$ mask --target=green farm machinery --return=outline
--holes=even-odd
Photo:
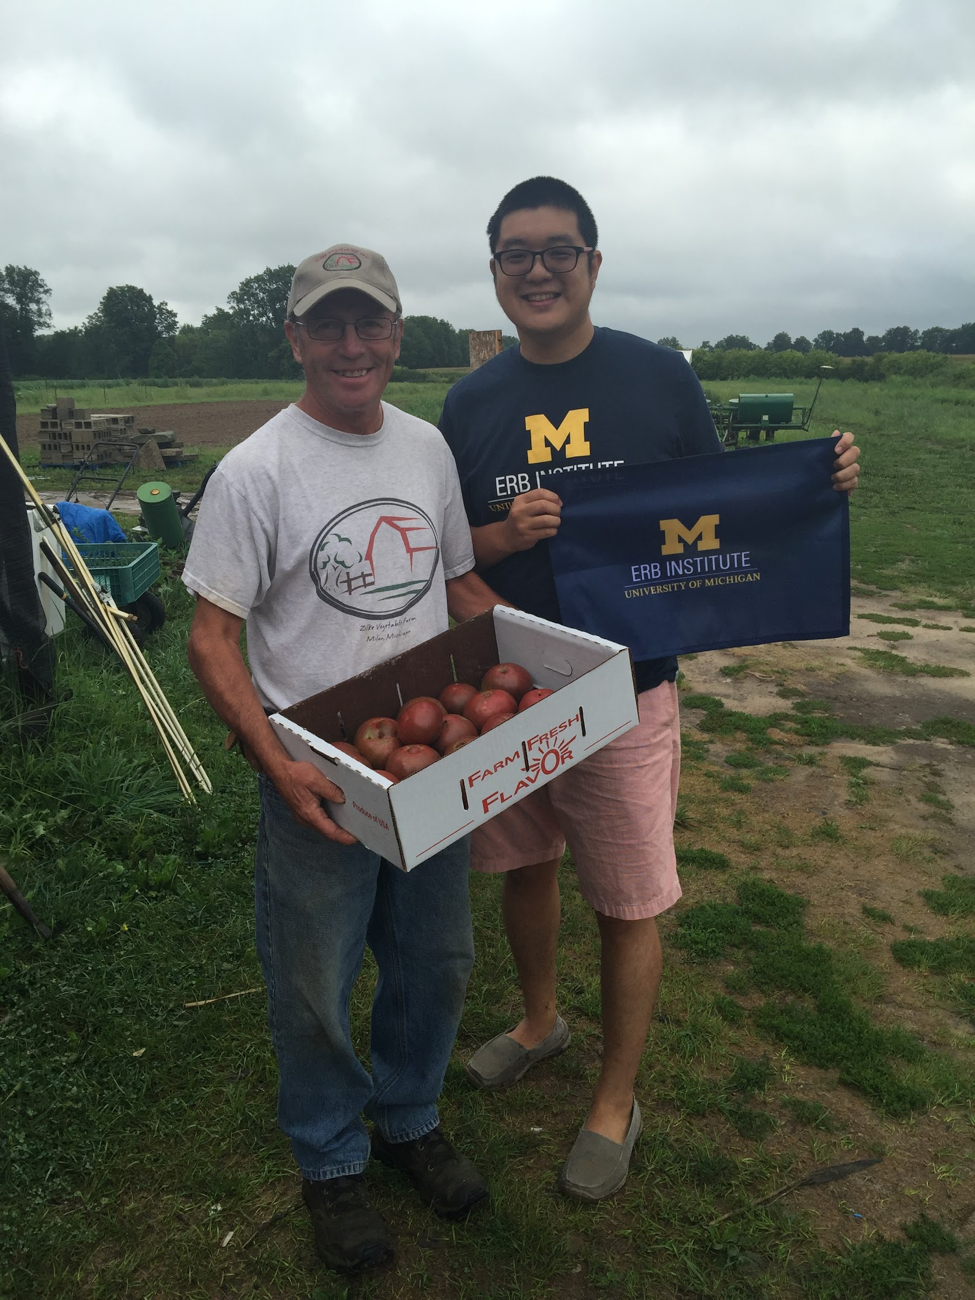
[[[725,447],[736,448],[742,438],[751,443],[774,440],[776,432],[783,430],[804,430],[808,429],[824,375],[820,374],[810,407],[796,407],[792,393],[742,393],[726,402],[708,402],[720,440]],[[827,366],[822,371],[833,369]]]

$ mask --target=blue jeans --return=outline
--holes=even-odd
[[[464,838],[407,874],[362,845],[340,846],[297,823],[271,782],[262,777],[255,883],[257,945],[268,989],[270,1029],[279,1067],[278,1119],[304,1177],[319,1180],[362,1172],[370,1150],[363,1112],[390,1142],[412,1141],[433,1129],[440,1122],[436,1105],[458,1027],[473,956],[468,873],[469,843]],[[357,1058],[350,1037],[349,1001],[368,943],[379,969],[371,1019],[371,1076]]]

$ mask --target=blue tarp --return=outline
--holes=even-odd
[[[61,501],[56,503],[61,518],[75,542],[88,542],[99,543],[128,541],[126,535],[112,515],[108,510],[90,507],[74,502]]]

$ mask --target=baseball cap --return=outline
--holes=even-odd
[[[362,292],[390,311],[401,313],[401,304],[395,280],[384,258],[372,250],[347,244],[339,244],[304,259],[295,271],[287,305],[287,314],[300,317],[327,296],[339,290],[352,289]]]

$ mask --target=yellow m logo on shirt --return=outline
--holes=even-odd
[[[564,446],[566,457],[582,457],[590,455],[590,446],[585,436],[585,429],[589,416],[589,408],[579,408],[568,412],[557,429],[545,415],[526,416],[525,425],[531,436],[531,445],[527,455],[529,465],[552,461],[552,447],[560,451]]]
[[[684,542],[692,546],[697,541],[697,549],[701,551],[719,549],[720,544],[716,534],[716,528],[720,521],[720,516],[715,514],[700,516],[694,525],[688,528],[678,519],[659,520],[659,526],[664,535],[664,544],[660,551],[664,555],[684,553]]]

